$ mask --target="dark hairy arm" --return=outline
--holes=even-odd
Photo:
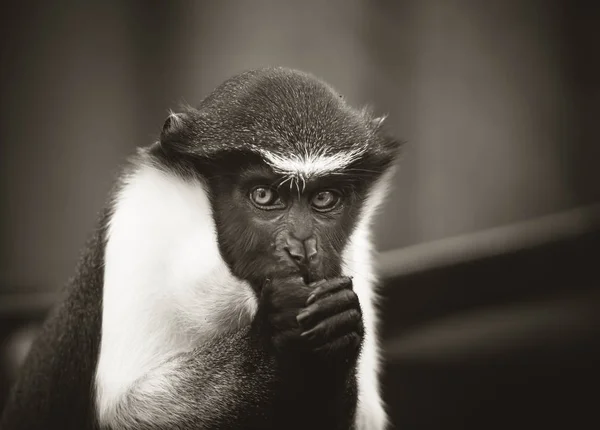
[[[31,347],[27,357],[22,365],[0,419],[0,430],[45,430],[49,429],[78,430],[94,428],[94,405],[91,397],[96,360],[99,352],[101,320],[103,269],[103,232],[100,228],[89,240],[82,257],[76,275],[67,286],[63,300],[54,308],[44,323]]]

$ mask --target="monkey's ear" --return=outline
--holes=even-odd
[[[168,116],[165,120],[161,131],[158,146],[160,150],[167,154],[186,152],[189,146],[191,123],[190,113],[186,111],[181,113],[177,113],[170,111]]]
[[[384,122],[388,116],[381,116],[371,120],[371,123],[375,131],[378,143],[378,155],[381,165],[388,165],[393,163],[400,157],[403,148],[406,143],[406,141],[399,139],[391,133],[384,125]]]
[[[370,124],[375,133],[378,138],[381,149],[385,152],[389,152],[393,157],[401,148],[405,142],[396,138],[392,135],[384,124],[387,118],[387,115],[383,115],[370,119]]]
[[[181,113],[177,113],[170,111],[168,116],[164,122],[161,133],[161,140],[172,134],[176,133],[182,129],[184,125],[184,120],[185,114]]]

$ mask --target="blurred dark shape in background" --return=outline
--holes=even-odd
[[[0,335],[4,346],[0,358],[0,405],[36,327],[73,271],[82,245],[92,229],[118,169],[135,148],[153,142],[169,110],[184,102],[196,104],[224,79],[243,70],[272,64],[300,68],[328,80],[354,104],[373,104],[379,114],[389,113],[387,123],[393,133],[408,141],[394,189],[376,227],[375,239],[380,249],[385,301],[383,334],[389,363],[385,378],[386,397],[394,424],[401,429],[476,428],[543,428],[560,423],[569,428],[595,416],[598,394],[582,394],[582,388],[598,386],[598,289],[600,174],[599,128],[594,121],[600,117],[600,7],[591,2],[549,1],[384,0],[175,2],[119,1],[92,2],[28,0],[5,5],[1,14],[0,121],[0,233]]]

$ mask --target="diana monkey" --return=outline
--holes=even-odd
[[[280,67],[248,71],[225,81],[197,107],[168,116],[158,142],[140,150],[125,169],[61,303],[53,310],[29,353],[3,415],[2,429],[313,429],[384,429],[387,421],[378,383],[379,353],[377,340],[376,281],[372,267],[370,225],[394,169],[399,142],[387,135],[370,111],[352,109],[332,87],[308,74]]]

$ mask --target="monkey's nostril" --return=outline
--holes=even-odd
[[[316,239],[313,237],[308,239],[307,239],[304,244],[305,251],[306,257],[310,263],[317,255],[317,243]]]
[[[292,248],[286,247],[285,250],[292,259],[298,264],[303,264],[305,260],[305,256],[304,253]]]

